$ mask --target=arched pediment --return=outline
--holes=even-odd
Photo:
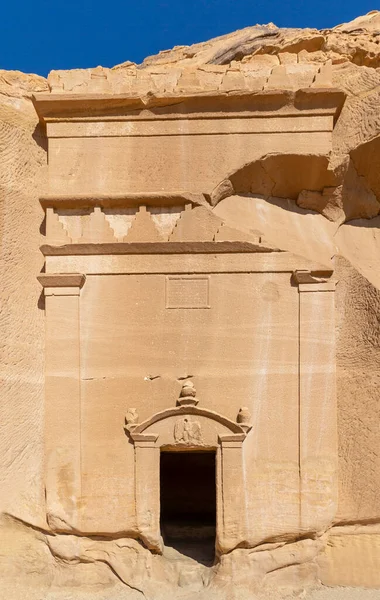
[[[170,419],[174,417],[186,416],[187,415],[191,416],[192,415],[206,418],[216,422],[225,427],[232,433],[244,433],[244,431],[239,424],[216,412],[195,406],[184,405],[164,410],[156,413],[136,427],[133,431],[133,433],[144,433],[153,425],[161,421]]]
[[[251,428],[249,410],[243,407],[237,416],[237,421],[233,421],[225,416],[211,410],[198,407],[198,400],[195,396],[195,389],[192,382],[186,381],[183,386],[176,407],[166,409],[156,413],[143,422],[138,423],[138,416],[135,409],[129,409],[126,419],[126,431],[134,443],[146,443],[161,447],[202,447],[215,448],[225,439],[242,442]]]

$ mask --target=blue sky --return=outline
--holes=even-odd
[[[13,69],[45,75],[52,69],[86,68],[99,65],[110,66],[129,60],[139,63],[147,56],[178,45],[195,43],[254,24],[272,22],[279,26],[328,28],[380,7],[374,4],[375,0],[299,0],[148,0],[10,0],[3,0],[1,11],[0,38],[0,68]]]

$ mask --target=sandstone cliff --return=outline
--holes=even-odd
[[[288,547],[284,544],[270,545],[247,557],[242,549],[224,558],[222,573],[217,572],[205,597],[216,599],[229,576],[232,582],[237,563],[243,565],[238,582],[248,598],[245,578],[254,569],[269,586],[291,582],[290,570],[300,575],[318,564],[321,581],[332,585],[380,585],[380,506],[379,391],[380,369],[380,271],[378,265],[380,245],[380,12],[374,12],[329,30],[278,29],[274,24],[257,25],[197,45],[176,47],[145,59],[140,66],[127,61],[110,69],[102,68],[54,71],[47,78],[0,70],[0,156],[2,309],[0,322],[2,358],[0,505],[3,518],[0,573],[4,581],[4,598],[21,598],[29,587],[29,598],[47,598],[49,588],[80,589],[72,598],[110,588],[120,599],[127,585],[126,598],[157,598],[154,584],[145,581],[145,568],[152,572],[153,582],[162,581],[162,598],[174,593],[178,580],[178,566],[167,567],[132,540],[76,538],[70,535],[61,543],[49,531],[45,516],[43,464],[44,390],[44,320],[37,277],[44,263],[39,248],[43,238],[43,211],[38,203],[46,172],[46,139],[32,104],[32,95],[50,91],[57,93],[118,93],[141,97],[147,106],[164,102],[167,94],[206,94],[217,90],[225,94],[283,89],[291,96],[296,90],[317,87],[337,88],[347,95],[333,131],[330,157],[304,157],[306,178],[298,176],[299,156],[268,155],[238,172],[230,173],[209,194],[214,213],[242,228],[248,223],[274,245],[315,260],[334,261],[337,278],[337,352],[339,452],[339,506],[335,526],[316,541],[302,540]],[[189,572],[185,583],[192,582],[193,573]],[[14,583],[21,573],[19,588]]]

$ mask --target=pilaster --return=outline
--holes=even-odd
[[[81,433],[80,372],[80,292],[86,277],[80,274],[63,275],[59,274],[41,274],[38,278],[44,289],[46,317],[45,409],[46,502],[47,506],[47,519],[52,529],[58,531],[67,531],[79,529],[79,504],[81,493]]]
[[[242,456],[243,458],[242,445],[245,438],[245,434],[233,434],[229,435],[220,435],[219,440],[221,447],[221,476],[222,496],[223,500],[222,507],[223,514],[221,519],[218,519],[218,528],[217,537],[219,550],[224,553],[229,552],[245,539],[245,529],[244,525],[245,513],[245,495]]]
[[[335,325],[334,295],[336,282],[313,274],[309,271],[295,271],[294,278],[299,290],[299,458],[300,480],[300,528],[301,532],[322,530],[329,526],[335,516],[337,500],[337,415],[336,396]]]
[[[148,547],[157,552],[162,552],[163,548],[163,544],[160,531],[160,448],[156,446],[156,441],[159,435],[151,434],[136,434],[132,433],[131,436],[134,442],[135,448],[135,500],[137,528],[141,538]]]

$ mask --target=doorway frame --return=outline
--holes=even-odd
[[[134,445],[135,457],[135,502],[137,527],[140,538],[147,547],[156,553],[162,553],[164,546],[160,528],[160,452],[165,448],[174,451],[210,450],[215,451],[216,471],[216,554],[226,553],[243,543],[246,536],[245,519],[245,501],[243,471],[243,443],[248,432],[237,423],[216,412],[194,406],[179,406],[153,414],[151,418],[136,426],[130,432],[130,437]],[[172,433],[170,443],[165,437],[151,431],[155,424],[163,421],[167,423],[166,431],[173,432],[173,422],[180,416],[192,418],[197,415],[213,423],[214,440],[204,439],[201,444],[179,442]]]

